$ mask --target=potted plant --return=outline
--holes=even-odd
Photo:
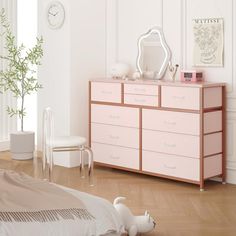
[[[32,159],[35,145],[34,138],[34,132],[24,132],[24,117],[26,116],[25,103],[25,97],[29,95],[34,92],[38,92],[38,89],[42,88],[42,85],[37,82],[36,75],[36,70],[38,65],[40,65],[40,61],[43,55],[43,51],[42,47],[43,41],[42,37],[37,39],[36,45],[31,48],[27,48],[22,44],[18,46],[14,35],[11,30],[10,25],[6,17],[4,9],[1,10],[0,17],[0,25],[3,29],[3,33],[1,36],[4,38],[5,42],[6,55],[0,55],[0,59],[7,61],[7,66],[0,71],[0,92],[10,91],[15,98],[19,101],[19,107],[7,107],[7,112],[11,117],[15,115],[19,117],[21,125],[21,128],[19,132],[13,133],[10,136],[10,148],[12,155],[13,159],[21,160]]]

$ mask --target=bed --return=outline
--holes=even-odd
[[[115,236],[122,235],[123,229],[122,223],[117,213],[110,202],[104,199],[82,192],[54,184],[48,184],[50,188],[55,187],[75,198],[81,201],[90,217],[85,218],[65,219],[58,217],[57,220],[50,221],[34,221],[29,212],[25,217],[26,220],[19,220],[15,214],[15,218],[10,215],[6,215],[6,209],[4,212],[1,208],[5,203],[5,210],[10,196],[8,191],[9,187],[4,188],[4,184],[1,183],[1,176],[2,176],[9,172],[0,169],[0,236],[100,236],[98,235],[107,236]],[[20,187],[14,183],[11,178],[11,185],[15,188],[14,192],[21,191],[23,187],[25,192],[30,191],[24,186]],[[15,205],[20,205],[22,202],[17,199],[16,203],[11,203],[11,207]],[[35,199],[34,204],[36,206],[40,204],[40,200]],[[30,201],[33,199],[24,200],[21,207],[27,203],[24,203]],[[32,182],[36,180],[28,176],[26,178]],[[15,172],[10,173],[18,177],[20,175]],[[17,195],[13,197],[16,199]]]

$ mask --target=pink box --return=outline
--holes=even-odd
[[[181,81],[184,82],[198,82],[203,81],[203,73],[202,71],[190,70],[182,70],[181,73]]]

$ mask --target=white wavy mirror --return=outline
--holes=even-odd
[[[155,27],[151,29],[146,33],[140,36],[138,40],[138,50],[137,63],[137,68],[143,78],[148,79],[160,79],[163,77],[169,62],[171,58],[171,53],[169,48],[165,41],[164,35],[162,31],[159,27]]]

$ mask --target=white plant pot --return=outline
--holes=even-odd
[[[19,160],[25,160],[32,159],[33,157],[34,152],[35,148],[35,136],[34,132],[18,132],[10,134],[10,149],[12,157],[12,159]]]

